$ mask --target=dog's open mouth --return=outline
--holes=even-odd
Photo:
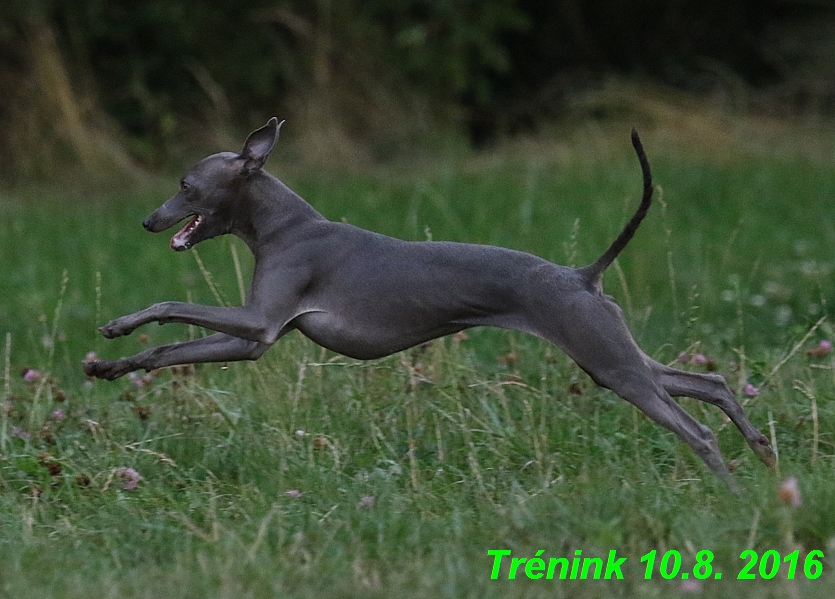
[[[190,238],[202,223],[203,219],[202,215],[195,215],[190,221],[171,238],[170,247],[176,251],[181,251],[189,249],[191,246]]]

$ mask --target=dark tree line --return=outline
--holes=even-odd
[[[419,135],[426,123],[464,128],[474,143],[485,143],[496,135],[534,127],[541,119],[559,115],[567,95],[615,75],[657,82],[704,94],[730,81],[756,89],[796,82],[794,106],[802,106],[804,94],[834,95],[827,85],[835,62],[820,50],[832,41],[833,7],[822,0],[251,0],[244,2],[213,0],[6,0],[0,7],[0,116],[7,125],[1,132],[7,168],[12,172],[38,173],[41,160],[79,160],[90,165],[136,161],[151,165],[165,160],[167,150],[179,143],[200,145],[228,125],[249,127],[270,113],[292,113],[307,124],[337,125],[349,135],[372,140],[383,148],[398,136]]]

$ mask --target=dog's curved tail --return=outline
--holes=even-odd
[[[639,160],[643,176],[643,197],[637,210],[621,232],[606,251],[593,263],[577,270],[593,283],[599,282],[604,272],[627,245],[632,238],[650,208],[653,191],[652,177],[648,160],[636,129],[632,128],[631,141]]]

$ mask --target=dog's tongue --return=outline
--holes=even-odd
[[[171,248],[177,251],[182,251],[188,249],[188,239],[196,228],[200,218],[197,214],[180,230],[171,238],[170,245]]]

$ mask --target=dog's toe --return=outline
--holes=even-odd
[[[83,364],[85,374],[90,377],[97,378],[108,378],[108,373],[111,369],[113,362],[104,360],[96,360],[94,361],[85,361]]]
[[[769,441],[765,436],[761,436],[758,440],[750,444],[751,447],[760,461],[764,463],[769,469],[774,470],[776,467],[777,459]]]
[[[110,339],[116,338],[122,334],[111,322],[98,328],[99,331],[105,338]]]
[[[88,361],[84,362],[84,370],[86,375],[90,377],[109,380],[114,380],[124,375],[124,368],[121,367],[120,361],[100,360]]]
[[[83,368],[86,376],[91,377],[96,377],[97,367],[97,361],[83,361]]]

